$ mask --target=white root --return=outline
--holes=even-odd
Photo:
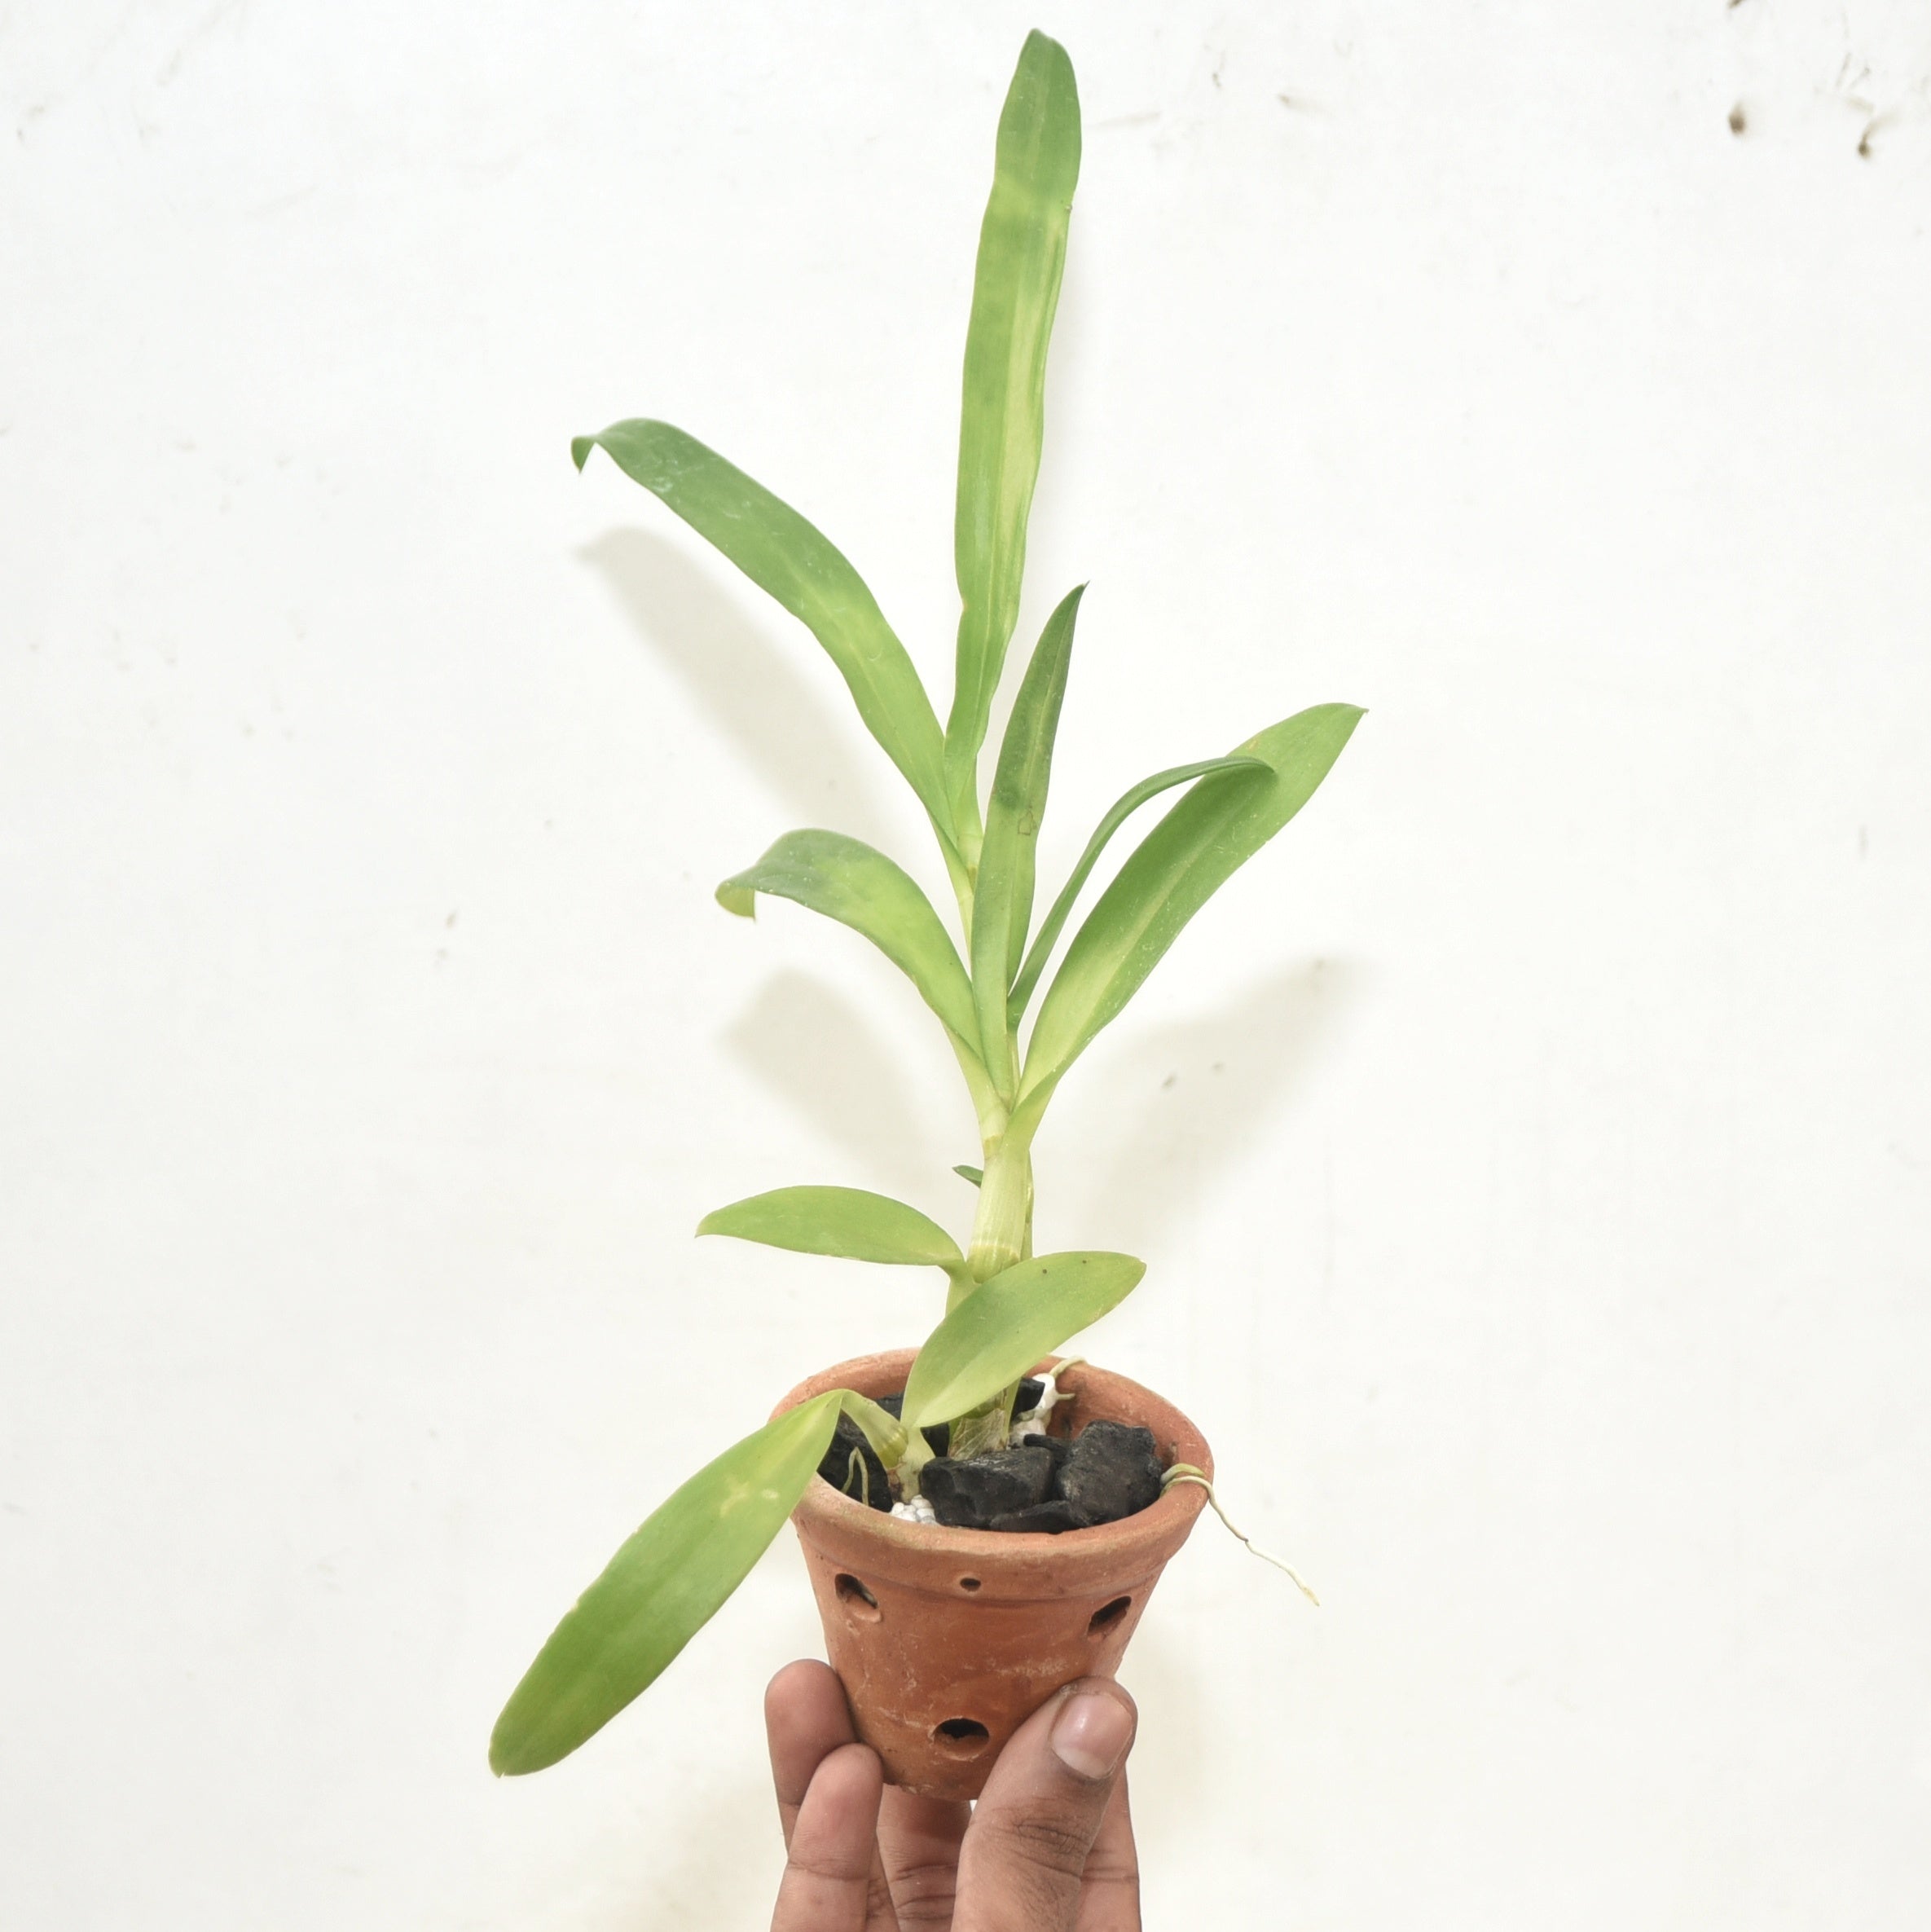
[[[1219,1501],[1212,1481],[1199,1469],[1190,1464],[1177,1463],[1168,1468],[1163,1479],[1163,1490],[1181,1483],[1194,1483],[1206,1490],[1208,1502],[1227,1529],[1254,1555],[1287,1574],[1313,1606],[1320,1607],[1318,1596],[1287,1561],[1260,1548],[1231,1521]]]
[[[865,1507],[870,1507],[869,1466],[860,1450],[855,1448],[850,1453],[843,1493],[849,1496],[855,1477],[860,1485],[861,1501]]]
[[[1016,1441],[1030,1433],[1046,1434],[1052,1410],[1058,1402],[1075,1399],[1071,1392],[1060,1389],[1058,1378],[1084,1360],[1076,1356],[1063,1359],[1041,1377],[1043,1391],[1035,1407],[1014,1418],[1010,1434]]]

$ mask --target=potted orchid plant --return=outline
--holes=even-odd
[[[649,1685],[727,1599],[789,1517],[798,1516],[834,1662],[851,1694],[860,1735],[881,1749],[889,1776],[919,1790],[970,1796],[1005,1736],[1062,1683],[1115,1666],[1153,1582],[1211,1494],[1212,1460],[1191,1423],[1137,1384],[1052,1355],[1137,1285],[1143,1264],[1116,1252],[1034,1252],[1034,1137],[1062,1082],[1212,894],[1297,813],[1326,776],[1361,715],[1345,703],[1300,710],[1223,755],[1178,764],[1129,786],[1106,812],[1042,913],[1035,867],[1082,591],[1062,597],[1028,654],[985,787],[981,759],[1015,627],[1043,429],[1045,373],[1082,145],[1075,79],[1065,50],[1036,32],[1027,39],[1001,117],[966,337],[955,530],[960,614],[952,698],[943,725],[909,654],[847,559],[800,513],[684,431],[654,420],[624,420],[572,446],[579,469],[599,449],[803,623],[841,671],[867,728],[922,806],[952,890],[953,926],[892,858],[836,830],[792,830],[716,890],[724,909],[750,918],[760,894],[786,898],[860,932],[899,967],[945,1032],[978,1124],[975,1210],[963,1241],[912,1206],[850,1186],[790,1186],[718,1208],[698,1231],[876,1264],[930,1267],[945,1283],[938,1320],[920,1347],[821,1372],[673,1494],[625,1543],[546,1642],[495,1725],[490,1759],[500,1774],[536,1771],[574,1749]],[[1083,913],[1081,898],[1109,844],[1142,806],[1179,794]]]

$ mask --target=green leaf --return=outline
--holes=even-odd
[[[572,455],[580,470],[593,447],[602,447],[628,475],[656,495],[812,631],[843,675],[865,724],[922,800],[945,843],[956,848],[957,838],[944,790],[943,739],[934,709],[911,660],[851,564],[813,525],[715,452],[670,424],[636,418],[572,441]]]
[[[758,891],[787,898],[863,933],[909,976],[930,1007],[973,1056],[980,1053],[971,987],[958,955],[932,905],[915,882],[891,860],[860,841],[827,830],[804,830],[787,834],[775,843],[756,864],[721,883],[715,896],[728,910],[749,916]]]
[[[1044,1355],[1117,1305],[1144,1276],[1145,1264],[1131,1256],[1111,1252],[1064,1252],[1025,1260],[986,1281],[951,1310],[922,1347],[911,1370],[903,1404],[904,1419],[911,1429],[957,1419],[1023,1377]]]
[[[1259,734],[1237,750],[1263,759],[1273,771],[1270,781],[1201,781],[1186,794],[1130,856],[1075,935],[1041,1006],[1028,1048],[1021,1098],[1058,1078],[1097,1032],[1119,1013],[1193,915],[1227,878],[1292,818],[1326,777],[1363,714],[1357,706],[1333,703],[1306,710]]]
[[[993,183],[982,226],[966,354],[955,532],[956,572],[963,605],[957,636],[956,689],[944,742],[948,784],[960,822],[976,821],[975,764],[1018,613],[1030,506],[1036,479],[1043,433],[1045,372],[1081,153],[1079,101],[1072,67],[1062,46],[1035,31],[1023,46],[998,126]]]
[[[544,1768],[574,1750],[651,1683],[738,1586],[794,1508],[830,1443],[844,1392],[833,1391],[802,1404],[739,1442],[684,1484],[631,1536],[557,1626],[510,1697],[491,1735],[489,1761],[498,1775],[520,1775]]]
[[[855,1423],[888,1470],[895,1468],[904,1455],[909,1440],[909,1432],[902,1421],[875,1402],[853,1391],[841,1391],[842,1412]]]
[[[954,1166],[952,1171],[978,1188],[983,1184],[983,1170],[979,1167],[961,1164]]]
[[[1114,833],[1141,805],[1165,790],[1190,780],[1225,772],[1264,772],[1272,769],[1260,759],[1237,755],[1172,768],[1144,780],[1121,796],[1101,821],[1041,926],[1011,989],[1007,1023],[1016,1029],[1036,984],[1080,891]]]
[[[996,1088],[1009,1100],[1018,1073],[1008,1014],[1008,992],[1023,948],[1033,901],[1037,838],[1047,802],[1053,744],[1066,686],[1076,617],[1084,586],[1064,599],[1047,622],[1029,665],[1006,728],[993,783],[977,874],[972,928],[972,982],[984,1063]]]
[[[697,1234],[726,1235],[796,1252],[838,1256],[882,1264],[935,1265],[950,1271],[964,1267],[961,1250],[945,1230],[911,1206],[873,1192],[842,1186],[800,1186],[765,1192],[718,1209],[704,1217]]]

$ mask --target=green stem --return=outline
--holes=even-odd
[[[1031,1239],[1032,1182],[1029,1133],[1007,1130],[987,1143],[973,1231],[966,1260],[966,1273],[973,1287],[990,1279],[1030,1255]],[[1006,1446],[1017,1383],[969,1414],[952,1419],[951,1455],[963,1457]],[[955,1283],[948,1311],[965,1297]]]
[[[908,1432],[906,1446],[892,1469],[899,1482],[901,1499],[909,1501],[919,1494],[921,1472],[926,1463],[933,1459],[934,1452],[925,1439],[922,1430],[914,1429]]]
[[[1032,1194],[1032,1177],[1029,1137],[1007,1131],[986,1146],[983,1175],[979,1190],[966,1265],[974,1281],[982,1283],[1016,1264],[1028,1251]]]
[[[959,910],[966,960],[970,958],[972,923],[976,881],[976,867],[966,863],[948,845],[941,848]]]
[[[966,1043],[948,1028],[947,1033],[968,1088],[983,1145],[1003,1135],[1007,1124],[1007,1107],[993,1086],[982,1063]]]

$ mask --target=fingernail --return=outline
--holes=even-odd
[[[1069,1699],[1053,1723],[1049,1740],[1055,1754],[1075,1774],[1090,1780],[1110,1776],[1124,1753],[1133,1732],[1130,1714],[1118,1701],[1102,1692],[1087,1692]]]

